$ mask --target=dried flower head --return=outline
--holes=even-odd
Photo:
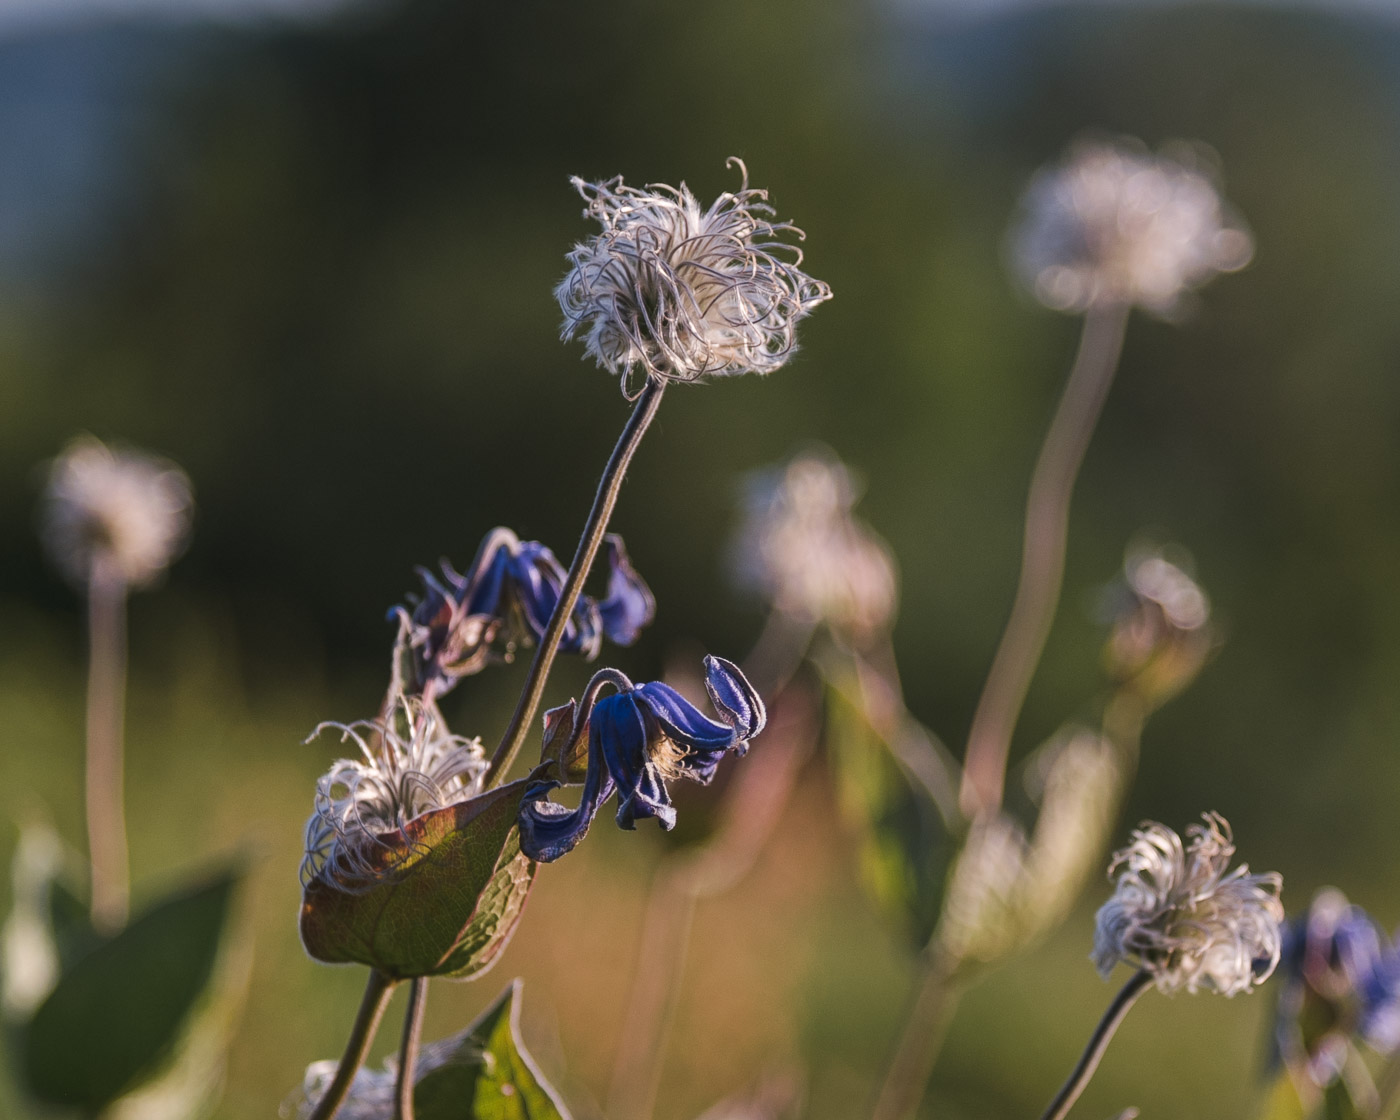
[[[119,580],[132,588],[147,585],[158,577],[185,545],[193,510],[192,488],[188,477],[174,463],[131,449],[112,449],[89,435],[74,439],[51,464],[44,499],[42,535],[50,554],[68,578],[78,586],[85,586],[95,577]]]
[[[1119,681],[1132,681],[1136,691],[1155,705],[1175,694],[1195,677],[1209,655],[1217,638],[1210,624],[1211,606],[1203,589],[1190,574],[1190,557],[1180,551],[1171,559],[1168,551],[1136,542],[1128,548],[1121,580],[1109,587],[1104,598],[1105,612],[1111,627],[1105,651],[1108,672]]]
[[[571,182],[588,203],[584,215],[600,222],[603,232],[577,245],[568,256],[572,268],[554,292],[564,315],[561,338],[585,337],[586,353],[601,366],[622,377],[625,391],[632,371],[640,366],[645,376],[690,382],[707,375],[773,372],[796,351],[795,323],[832,294],[828,286],[801,271],[802,250],[782,238],[788,233],[801,240],[803,233],[790,223],[771,222],[766,190],[750,189],[743,161],[730,159],[743,175],[739,191],[723,194],[705,211],[687,188],[654,184],[642,189],[625,186],[621,177],[592,184],[574,176]]]
[[[1243,268],[1252,257],[1252,239],[1237,216],[1225,204],[1199,152],[1182,147],[1171,154],[1154,155],[1135,142],[1080,141],[1062,164],[1038,172],[1023,197],[1021,219],[1012,234],[1011,251],[1015,270],[1043,304],[1055,310],[1079,312],[1107,304],[1135,304],[1161,316],[1171,316],[1184,292],[1205,283],[1217,273]]]
[[[368,888],[396,870],[396,862],[383,858],[396,852],[404,842],[404,825],[421,814],[462,802],[475,795],[486,764],[480,741],[449,734],[433,706],[402,697],[392,712],[384,719],[347,724],[323,723],[313,733],[312,739],[328,727],[339,731],[343,740],[353,740],[361,752],[361,759],[339,759],[317,783],[313,813],[308,822],[301,876],[303,886],[318,877],[349,892]]]
[[[1186,846],[1176,832],[1159,823],[1147,822],[1133,833],[1130,845],[1114,855],[1108,873],[1120,872],[1113,896],[1098,911],[1092,960],[1105,978],[1119,961],[1127,961],[1150,972],[1162,992],[1205,988],[1229,996],[1248,991],[1268,977],[1279,963],[1283,912],[1279,897],[1281,878],[1277,873],[1250,875],[1247,864],[1228,870],[1235,849],[1228,823],[1216,813],[1205,813],[1203,825],[1188,826]]]
[[[805,452],[781,468],[760,473],[750,480],[746,516],[734,548],[737,581],[767,598],[775,609],[812,624],[822,622],[859,642],[888,626],[896,609],[897,583],[894,561],[887,547],[851,512],[858,493],[848,469],[831,453]]]

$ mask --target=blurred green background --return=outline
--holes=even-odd
[[[45,812],[80,845],[83,631],[80,604],[43,561],[33,526],[43,462],[83,429],[171,455],[194,477],[200,507],[192,546],[163,588],[133,600],[128,802],[138,904],[176,876],[244,845],[259,858],[247,901],[257,936],[253,981],[219,1116],[271,1116],[311,1060],[339,1053],[364,977],[306,961],[295,936],[301,828],[334,744],[301,742],[318,720],[371,716],[382,691],[391,629],[383,614],[440,555],[465,564],[483,532],[501,522],[568,555],[626,408],[611,380],[559,341],[552,293],[571,243],[589,233],[567,175],[689,183],[704,200],[736,184],[724,157],[737,154],[807,236],[808,267],[837,293],[803,328],[803,351],[780,374],[673,390],[640,452],[614,521],[661,602],[656,626],[614,663],[644,679],[687,642],[741,656],[762,618],[729,588],[725,565],[741,474],[819,439],[861,471],[868,488],[860,509],[900,558],[903,606],[895,639],[912,710],[957,748],[964,734],[1014,586],[1025,481],[1075,343],[1076,324],[1017,295],[1003,271],[1003,230],[1029,174],[1084,129],[1208,142],[1221,154],[1227,192],[1258,238],[1255,264],[1215,283],[1180,327],[1134,317],[1121,373],[1077,490],[1063,608],[1016,739],[1024,754],[1093,693],[1101,635],[1090,606],[1135,532],[1148,527],[1192,550],[1227,639],[1200,681],[1149,725],[1140,773],[1118,834],[1145,815],[1180,826],[1208,807],[1227,815],[1253,868],[1281,870],[1290,911],[1333,882],[1391,926],[1400,920],[1400,689],[1400,22],[1389,8],[1102,4],[1062,7],[843,0],[600,5],[409,0],[347,6],[314,19],[0,20],[0,810],[9,819]],[[862,1115],[904,1009],[911,961],[864,903],[819,763],[812,766],[771,849],[743,887],[700,910],[657,1116],[686,1119],[771,1068],[804,1067],[814,1120]],[[600,826],[574,857],[543,872],[521,932],[496,973],[474,984],[433,986],[428,1036],[457,1030],[515,974],[526,978],[526,1039],[583,1117],[598,1114],[619,1032],[648,877],[665,844]],[[977,988],[961,1007],[923,1111],[946,1120],[1037,1114],[1110,995],[1087,961],[1096,883],[1066,929]],[[1270,996],[1147,998],[1121,1034],[1079,1111],[1092,1117],[1138,1103],[1153,1120],[1248,1114]],[[456,730],[496,737],[524,673],[519,664],[474,679],[450,698]],[[569,665],[550,693],[565,698],[584,670]]]

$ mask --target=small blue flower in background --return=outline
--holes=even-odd
[[[618,692],[588,704],[597,687],[591,684],[574,722],[575,737],[588,733],[588,760],[580,805],[572,810],[548,801],[548,794],[563,783],[553,779],[537,781],[526,790],[520,816],[521,850],[530,858],[549,863],[570,852],[584,836],[600,807],[616,790],[618,797],[617,825],[633,829],[638,819],[653,818],[667,831],[675,825],[675,811],[666,788],[669,781],[685,778],[706,784],[712,780],[720,760],[731,750],[741,756],[767,722],[762,700],[735,664],[713,656],[705,658],[706,690],[722,721],[713,721],[663,681],[635,685],[609,669],[597,676],[619,686]]]
[[[1287,923],[1281,970],[1285,983],[1274,1024],[1277,1056],[1321,1086],[1329,1085],[1341,1072],[1354,1042],[1364,1042],[1379,1054],[1388,1055],[1400,1050],[1400,951],[1362,908],[1350,904],[1340,891],[1325,889],[1316,896],[1307,912]]]
[[[393,613],[405,628],[405,642],[412,651],[419,685],[435,682],[436,693],[446,692],[459,678],[480,672],[493,658],[509,660],[517,647],[532,645],[542,637],[557,604],[567,573],[550,549],[536,541],[521,541],[509,529],[497,528],[485,538],[469,571],[460,574],[444,561],[441,580],[425,569],[419,569],[425,592],[413,602],[413,612],[397,607]],[[592,659],[599,653],[604,636],[618,645],[631,645],[655,615],[655,601],[647,585],[631,565],[621,537],[611,533],[606,539],[609,570],[607,593],[602,600],[580,595],[561,639],[559,650]]]

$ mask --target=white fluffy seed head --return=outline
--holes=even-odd
[[[41,536],[52,558],[75,585],[86,586],[96,573],[134,588],[154,582],[186,544],[193,511],[193,494],[189,479],[176,464],[130,448],[111,448],[89,435],[74,439],[50,465],[43,506]]]
[[[1174,830],[1150,821],[1133,832],[1130,845],[1115,854],[1108,870],[1118,876],[1113,897],[1098,911],[1092,960],[1105,978],[1123,960],[1149,971],[1162,991],[1207,989],[1229,996],[1248,991],[1271,974],[1279,962],[1283,911],[1279,896],[1282,878],[1277,874],[1250,875],[1247,864],[1228,870],[1235,851],[1228,823],[1216,813],[1206,813],[1203,824],[1187,827],[1187,845]]]
[[[602,232],[575,246],[568,256],[572,268],[554,292],[563,313],[562,338],[584,337],[586,354],[627,383],[633,371],[668,380],[693,381],[705,376],[771,372],[784,364],[796,349],[796,323],[832,294],[828,286],[801,271],[802,251],[783,237],[803,238],[792,224],[771,221],[766,191],[749,188],[743,162],[733,158],[743,177],[739,191],[723,194],[704,211],[688,188],[655,184],[642,189],[625,186],[621,177],[599,183],[571,180],[588,204],[584,213],[601,224]]]
[[[464,801],[476,794],[487,765],[480,741],[449,734],[433,706],[402,697],[389,719],[342,724],[328,723],[318,726],[312,738],[329,728],[340,732],[342,741],[351,740],[360,748],[361,758],[337,760],[317,784],[313,811],[306,828],[305,850],[300,873],[303,886],[318,877],[345,891],[366,890],[398,872],[397,862],[384,856],[402,846],[404,825],[420,815]]]
[[[792,459],[785,467],[755,475],[749,484],[745,516],[734,550],[734,569],[738,583],[762,595],[779,611],[813,624],[823,622],[859,644],[890,625],[897,603],[897,581],[894,561],[887,547],[852,512],[858,489],[845,466],[830,453],[806,452]]]
[[[1225,204],[1198,150],[1186,149],[1156,156],[1134,141],[1076,143],[1063,163],[1037,173],[1022,199],[1020,219],[1011,233],[1010,253],[1015,271],[1040,302],[1055,310],[1081,312],[1103,305],[1133,304],[1166,318],[1178,310],[1182,295],[1220,273],[1238,270],[1251,260],[1254,242],[1240,220]]]

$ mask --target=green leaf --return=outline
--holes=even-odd
[[[303,943],[311,957],[329,963],[361,962],[397,979],[441,975],[464,978],[480,974],[493,964],[511,937],[528,897],[537,865],[520,853],[516,819],[528,779],[493,789],[473,799],[416,817],[376,854],[384,873],[384,880],[366,889],[347,890],[319,875],[304,890],[300,927]]]
[[[65,969],[51,993],[19,1031],[19,1070],[29,1092],[39,1100],[94,1114],[168,1065],[190,1017],[210,983],[241,869],[230,869],[196,886],[186,888],[157,902],[120,933],[97,944]]]
[[[569,1114],[553,1088],[543,1079],[519,1039],[520,982],[517,978],[482,1016],[462,1033],[427,1047],[421,1059],[425,1070],[415,1084],[414,1103],[417,1120],[569,1120]]]
[[[930,794],[908,773],[857,702],[858,683],[844,689],[837,681],[828,680],[826,737],[843,815],[861,831],[860,859],[864,886],[882,911],[904,930],[915,949],[927,945],[939,918],[953,842],[939,809]]]

